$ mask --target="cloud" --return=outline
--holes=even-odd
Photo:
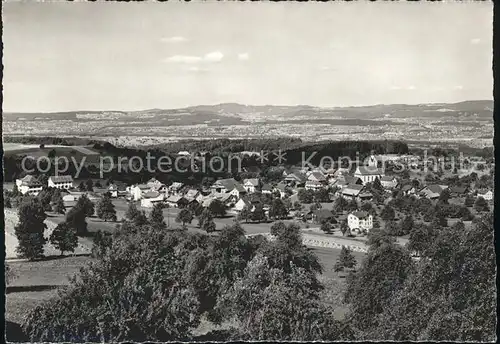
[[[186,71],[198,73],[208,72],[210,70],[207,68],[203,68],[196,66],[192,66],[187,68],[186,67]]]
[[[174,36],[172,37],[167,37],[161,38],[162,43],[163,42],[170,43],[176,43],[183,42],[187,40],[185,37],[179,36]]]
[[[481,40],[480,38],[474,38],[470,40],[470,43],[473,44],[478,44],[482,41]]]
[[[248,60],[249,58],[249,54],[247,53],[239,53],[238,55],[238,59],[243,61],[244,60]]]
[[[415,86],[411,85],[405,87],[397,86],[392,86],[391,85],[390,90],[415,90],[416,88]]]
[[[205,62],[218,62],[222,60],[224,56],[224,54],[219,51],[215,51],[206,54],[202,57],[198,56],[182,55],[175,55],[170,57],[166,59],[166,62],[177,63],[184,63],[191,64]]]
[[[213,62],[218,62],[222,60],[224,56],[224,54],[219,51],[215,51],[205,55],[203,59],[204,61]]]
[[[180,63],[196,63],[202,61],[202,58],[197,56],[176,55],[170,57],[166,60],[169,62]]]

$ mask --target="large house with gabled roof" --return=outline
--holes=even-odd
[[[31,194],[36,195],[42,190],[43,186],[41,182],[35,177],[31,175],[26,175],[25,177],[16,180],[16,184],[18,189],[21,194]]]
[[[62,175],[58,176],[53,176],[49,177],[48,182],[48,186],[51,187],[61,189],[69,189],[73,188],[73,180],[72,176],[68,175]]]

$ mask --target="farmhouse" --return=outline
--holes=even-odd
[[[263,185],[263,186],[261,190],[262,194],[271,194],[273,189],[273,186],[270,184],[267,184]]]
[[[343,188],[344,188],[348,185],[362,185],[363,183],[361,179],[357,177],[354,177],[346,175],[341,175],[336,179],[336,183],[334,185],[342,189]]]
[[[400,191],[404,194],[403,195],[407,196],[415,194],[416,191],[414,186],[410,184],[409,184],[402,186]]]
[[[493,200],[493,192],[490,190],[479,190],[477,194],[478,198],[479,197],[485,198],[484,199],[489,201]]]
[[[141,199],[141,206],[147,208],[152,208],[155,204],[164,202],[164,194],[157,191],[149,191],[145,193]]]
[[[141,199],[145,193],[151,190],[151,189],[148,185],[144,184],[138,184],[138,185],[131,186],[129,190],[132,200],[137,201]]]
[[[465,196],[469,191],[468,187],[464,186],[453,186],[449,188],[450,191],[450,195],[453,197],[458,197]]]
[[[287,175],[284,180],[288,185],[292,185],[299,186],[304,185],[307,179],[307,177],[303,174],[299,172],[295,172],[297,173],[292,173]]]
[[[184,197],[190,201],[195,200],[196,200],[199,195],[200,194],[198,190],[194,189],[190,189],[185,193]]]
[[[246,207],[248,207],[248,209],[252,210],[253,207],[250,201],[246,199],[242,198],[235,204],[234,209],[235,211],[240,212]]]
[[[313,212],[313,221],[317,223],[321,223],[325,221],[331,222],[334,218],[334,216],[332,212],[330,210],[326,209],[319,209]]]
[[[183,183],[179,182],[173,182],[168,189],[169,193],[172,194],[178,194],[184,185]]]
[[[230,193],[238,198],[241,196],[239,195],[245,194],[247,190],[238,182],[233,178],[229,178],[225,179],[222,179],[218,180],[211,186],[212,192],[217,193]]]
[[[307,180],[310,181],[322,183],[325,183],[326,181],[326,177],[319,171],[313,171],[308,174]]]
[[[23,195],[26,194],[31,194],[36,195],[41,191],[43,186],[41,182],[35,177],[31,175],[27,175],[21,179],[17,179],[16,182],[18,189]]]
[[[366,231],[366,232],[370,231],[373,227],[373,220],[372,215],[371,215],[364,211],[358,211],[356,212],[350,213],[348,216],[348,225],[350,229],[351,230],[355,230],[359,232],[362,230]]]
[[[310,190],[316,191],[324,187],[324,186],[321,182],[312,180],[308,180],[305,184],[305,189]]]
[[[398,183],[397,179],[393,176],[383,176],[380,180],[382,186],[386,189],[391,189],[396,187]]]
[[[438,185],[432,184],[434,185],[429,185],[425,187],[420,191],[420,195],[429,199],[435,199],[439,198],[441,194],[444,189],[448,188],[448,186],[444,185]]]
[[[53,176],[49,177],[48,182],[48,186],[51,187],[61,189],[69,189],[73,188],[73,178],[69,175],[63,175],[61,176]]]
[[[126,186],[124,183],[118,182],[116,183],[112,183],[108,186],[108,190],[110,193],[112,195],[110,196],[115,198],[119,196],[123,196],[126,192]]]
[[[283,183],[279,183],[273,188],[273,192],[279,192],[280,194],[280,198],[284,198],[286,195],[287,185]]]
[[[170,195],[165,201],[170,207],[177,208],[181,208],[189,203],[190,202],[183,197],[178,195]]]
[[[252,178],[248,179],[244,179],[243,182],[243,186],[249,194],[250,193],[255,193],[258,188],[260,183],[258,178]]]
[[[362,185],[354,184],[350,184],[341,190],[341,193],[342,197],[347,198],[353,199],[357,198],[359,194],[360,194],[364,187]]]

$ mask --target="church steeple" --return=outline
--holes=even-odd
[[[374,167],[376,168],[378,164],[377,160],[373,154],[368,158],[368,166],[370,167]]]

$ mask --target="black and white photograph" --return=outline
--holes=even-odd
[[[195,1],[143,2],[3,0],[2,5],[2,130],[5,273],[5,341],[10,342],[92,343],[115,342],[356,341],[497,342],[497,299],[494,230],[493,1],[406,2],[402,1],[311,2]]]

